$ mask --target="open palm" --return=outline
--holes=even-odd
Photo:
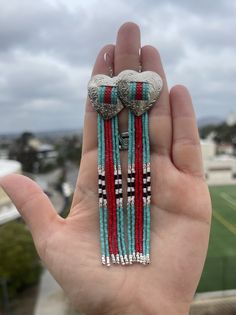
[[[140,265],[103,267],[100,260],[99,222],[97,186],[97,138],[96,123],[97,115],[93,110],[91,104],[87,100],[84,130],[83,151],[79,175],[70,214],[65,220],[57,215],[50,202],[37,185],[22,175],[11,175],[2,179],[0,183],[16,205],[29,226],[37,249],[42,260],[77,308],[89,314],[187,314],[201,274],[207,250],[211,215],[211,205],[207,186],[204,179],[198,133],[191,101],[188,91],[182,86],[176,86],[169,92],[158,52],[152,46],[144,46],[141,50],[142,71],[151,70],[160,74],[164,82],[164,88],[159,100],[150,113],[151,170],[152,176],[151,237],[151,264],[147,266]],[[104,53],[108,53],[116,74],[125,69],[138,70],[140,61],[140,30],[134,23],[126,23],[119,29],[116,45],[108,45],[102,49],[98,56],[94,67],[93,74],[101,73],[108,74],[108,68],[103,59]],[[123,111],[119,117],[120,131],[127,130],[127,114]],[[126,153],[122,153],[122,165],[125,177],[126,170]]]

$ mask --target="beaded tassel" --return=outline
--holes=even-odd
[[[105,141],[104,136],[104,121],[100,115],[98,115],[98,182],[99,204],[100,226],[100,235],[102,255],[102,264],[110,266],[110,254],[108,240],[108,225],[107,220],[108,216],[107,203],[106,193],[105,180],[105,149],[104,145]]]
[[[161,77],[157,73],[150,71],[138,72],[131,70],[124,70],[116,77],[111,77],[101,74],[92,77],[88,86],[88,94],[94,108],[98,114],[98,183],[100,227],[100,237],[102,257],[102,264],[109,266],[113,263],[124,265],[136,262],[144,264],[150,263],[150,226],[151,220],[150,215],[151,193],[150,153],[148,111],[157,101],[161,92],[163,84]],[[127,226],[125,226],[122,187],[122,175],[119,149],[126,150],[128,149],[127,207]],[[126,132],[119,134],[117,114],[125,107],[129,110],[128,127],[128,137]]]
[[[128,263],[128,259],[126,250],[124,226],[124,215],[122,189],[122,176],[119,150],[118,131],[118,120],[116,116],[110,119],[104,120],[102,116],[98,113],[98,165],[99,187],[99,202],[100,224],[100,236],[102,256],[102,263],[110,267],[110,262],[124,265],[124,264]],[[115,86],[100,86],[98,96],[100,103],[116,104],[117,100],[117,91]]]
[[[150,263],[150,221],[151,223],[150,216],[151,193],[151,179],[150,156],[150,148],[149,137],[148,126],[149,128],[148,116],[147,112],[142,116],[143,122],[143,129],[144,127],[143,136],[144,157],[143,168],[143,194],[144,212],[143,219],[144,217],[143,236],[144,234],[143,241],[143,248],[144,250],[143,255],[144,263]]]
[[[151,195],[150,170],[150,151],[148,127],[148,115],[146,111],[142,116],[136,116],[129,110],[129,137],[128,160],[128,180],[127,219],[128,243],[129,259],[130,263],[137,262],[145,264],[150,262],[150,199]],[[139,101],[148,99],[148,84],[145,82],[131,82],[129,91],[130,95],[130,100],[135,100]]]
[[[135,191],[134,187],[135,179],[135,141],[134,122],[135,118],[131,111],[129,111],[129,123],[128,130],[129,136],[128,159],[128,166],[127,189],[127,225],[128,239],[129,261],[131,265],[133,261],[136,261],[135,240],[135,203],[134,205],[135,197]]]
[[[115,172],[115,187],[116,191],[117,215],[117,221],[118,239],[119,249],[121,264],[123,265],[128,263],[129,262],[126,249],[124,218],[123,198],[122,191],[122,177],[121,166],[119,149],[118,130],[118,119],[116,115],[112,120],[113,120],[113,124],[114,136],[113,140],[114,148],[114,163],[116,171]]]

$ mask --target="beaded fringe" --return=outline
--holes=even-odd
[[[136,117],[129,111],[129,138],[128,161],[128,182],[127,219],[128,242],[129,260],[130,262],[150,263],[150,201],[151,197],[150,154],[150,150],[148,130],[148,114],[144,113],[142,117]]]
[[[122,177],[119,146],[119,141],[118,120],[117,116],[105,121],[99,113],[98,116],[98,182],[100,225],[100,236],[102,255],[102,264],[109,266],[113,263],[122,265],[131,264],[135,262],[145,264],[150,263],[150,213],[151,191],[150,156],[148,112],[146,112],[141,116],[136,116],[129,110],[128,127],[129,138],[128,151],[127,203],[127,220],[125,224],[122,188]],[[136,83],[130,84],[130,98],[140,100],[148,98],[148,84]],[[115,87],[101,87],[99,95],[101,104],[104,101],[115,104],[117,96]]]
[[[129,111],[129,137],[128,160],[127,197],[127,227],[125,227],[122,187],[122,179],[118,135],[118,118],[115,117],[110,120],[105,120],[98,114],[98,177],[100,224],[100,231],[102,255],[102,264],[110,266],[111,262],[124,265],[130,263],[137,262],[145,264],[150,262],[150,202],[151,196],[150,153],[148,130],[148,114],[144,113],[141,117],[136,117]],[[127,250],[126,247],[125,230],[127,230]]]

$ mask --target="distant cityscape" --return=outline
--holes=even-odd
[[[57,130],[59,131],[41,132],[34,133],[29,131],[18,134],[0,135],[0,176],[3,176],[14,173],[23,174],[33,179],[50,198],[55,208],[62,217],[66,217],[68,214],[74,189],[78,175],[82,146],[82,132],[77,130]],[[225,121],[214,119],[207,119],[199,121],[199,130],[205,175],[207,182],[211,187],[236,184],[236,117],[234,113],[230,113]],[[27,229],[24,229],[24,224],[21,219],[19,213],[6,194],[0,189],[0,227],[5,234],[5,240],[1,244],[10,244],[6,251],[12,253],[14,249],[19,248],[18,242],[26,238]],[[33,256],[32,260],[30,264],[23,260],[20,273],[28,274],[31,272],[34,276],[39,281],[40,272],[35,269],[37,265],[37,256]],[[61,292],[60,289],[52,279],[47,271],[44,271],[40,281],[50,288],[53,287],[54,292]],[[2,292],[10,292],[12,287],[10,286],[16,282],[9,282],[2,276],[0,283]],[[3,308],[4,310],[13,309],[14,301],[11,297],[10,303],[5,293]],[[232,204],[236,201],[232,196],[222,192],[220,196]],[[10,259],[5,267],[9,272],[13,272],[14,268],[9,265],[11,261],[18,259],[18,251],[12,260]],[[16,227],[18,237],[7,241],[7,233],[14,233]],[[60,307],[69,307],[65,302],[63,295],[59,303]],[[58,305],[58,299],[51,300],[50,294],[51,307]],[[33,295],[31,288],[32,300],[40,299],[40,295]],[[24,238],[18,236],[23,232]],[[22,251],[25,252],[24,246],[22,244]],[[40,307],[45,304],[43,301],[39,306]],[[16,276],[10,276],[15,280]],[[25,283],[22,280],[21,286]],[[225,271],[229,267],[224,267]],[[21,304],[20,308],[25,307]],[[26,259],[26,255],[22,255]]]
[[[58,212],[63,211],[68,196],[72,193],[76,180],[80,160],[82,145],[82,132],[78,130],[56,130],[58,131],[40,132],[34,133],[30,132],[26,132],[19,134],[0,135],[0,176],[6,173],[23,173],[34,179],[51,198],[59,209]],[[235,114],[231,111],[225,121],[214,118],[208,118],[199,122],[199,131],[201,138],[201,144],[205,173],[209,185],[219,185],[232,184],[236,183],[236,119]],[[0,224],[17,217],[18,213],[5,194],[0,190]],[[11,211],[12,215],[8,215]]]
[[[25,132],[19,135],[6,135],[0,136],[0,177],[12,173],[22,173],[28,176],[37,182],[45,192],[49,195],[58,211],[59,212],[66,210],[68,199],[71,195],[76,182],[81,153],[82,143],[82,133],[74,130],[64,131],[43,132],[35,134],[30,132]],[[14,220],[19,216],[18,212],[0,188],[0,225],[9,221]]]

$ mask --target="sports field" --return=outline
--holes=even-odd
[[[210,187],[213,209],[212,226],[208,254],[203,274],[198,288],[198,292],[232,289],[236,289],[236,186],[230,185],[232,186],[218,186]]]

